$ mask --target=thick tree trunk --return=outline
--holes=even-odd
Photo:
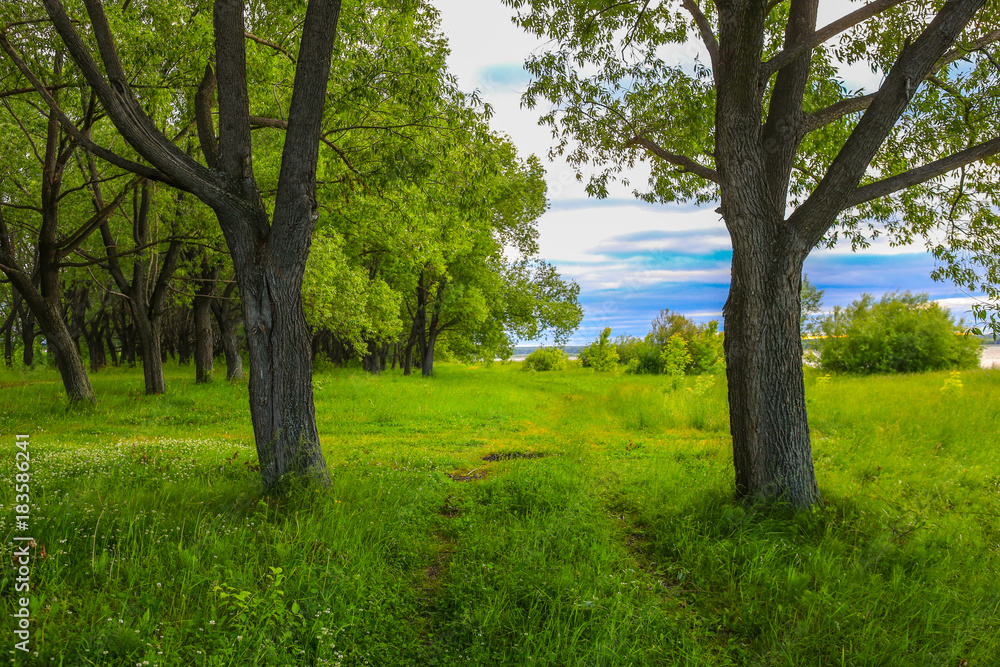
[[[801,339],[799,322],[801,271],[806,252],[789,248],[779,239],[735,239],[731,289],[725,308],[725,348],[737,494],[748,501],[777,501],[801,509],[819,502],[820,496],[814,473],[804,392]]]
[[[309,332],[301,300],[301,278],[267,265],[265,248],[259,246],[253,257],[234,255],[250,356],[249,389],[252,421],[264,485],[270,488],[288,473],[310,477],[322,483],[329,483],[329,472],[320,446],[313,399],[311,350]],[[255,263],[258,270],[250,271],[247,263]]]

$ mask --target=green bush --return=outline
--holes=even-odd
[[[718,331],[718,321],[700,325],[681,315],[664,309],[652,323],[650,331],[643,340],[632,337],[619,337],[616,341],[622,362],[627,364],[627,372],[641,374],[697,374],[712,373],[724,367],[723,340]]]
[[[561,348],[540,347],[529,354],[524,361],[522,365],[522,370],[529,371],[541,371],[564,370],[567,364],[568,358]]]
[[[824,337],[817,342],[821,367],[825,370],[866,374],[894,372],[917,372],[935,370],[972,368],[978,366],[981,349],[981,341],[971,336],[963,335],[960,324],[956,324],[947,310],[929,300],[928,294],[894,293],[886,294],[877,303],[871,295],[866,294],[846,308],[835,307],[834,312],[821,321],[820,326]]]
[[[606,327],[602,332],[598,340],[587,346],[581,353],[580,357],[584,367],[593,367],[596,371],[603,372],[613,371],[617,368],[619,357],[616,345],[609,340],[611,331],[610,327]]]

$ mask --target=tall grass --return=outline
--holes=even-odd
[[[473,368],[444,364],[435,378],[367,375],[353,369],[316,375],[317,416],[333,480],[330,488],[291,487],[279,497],[261,495],[244,384],[194,385],[189,368],[167,367],[168,394],[144,397],[141,372],[111,369],[95,375],[96,408],[66,408],[56,374],[50,371],[0,372],[0,429],[13,451],[13,433],[31,433],[34,560],[32,575],[32,654],[10,654],[20,665],[915,665],[999,664],[1000,654],[1000,454],[998,450],[1000,373],[992,371],[861,378],[807,372],[807,394],[817,472],[827,505],[797,515],[746,507],[734,502],[725,382],[719,375],[685,379],[599,374],[578,367],[543,374],[521,373],[516,364]],[[0,527],[5,537],[0,593],[13,609],[13,460],[0,463]]]

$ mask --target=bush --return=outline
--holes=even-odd
[[[564,370],[567,364],[568,359],[562,348],[556,348],[540,347],[529,354],[524,361],[522,365],[522,370],[529,371],[541,371]]]
[[[610,327],[606,327],[602,332],[598,340],[587,346],[581,353],[580,357],[582,362],[585,367],[593,367],[596,371],[603,372],[613,371],[617,368],[619,357],[615,344],[609,341],[611,331]]]
[[[894,293],[886,294],[877,303],[871,295],[866,294],[846,308],[835,307],[834,312],[822,320],[820,325],[823,336],[817,343],[821,367],[825,370],[866,374],[893,372],[917,372],[935,370],[972,368],[978,366],[981,349],[980,340],[963,334],[960,325],[954,322],[949,312],[937,304],[929,301],[928,294]]]
[[[681,315],[664,309],[651,324],[651,330],[643,340],[627,337],[617,338],[619,353],[629,372],[644,374],[697,374],[712,373],[724,367],[722,337],[718,332],[718,321],[700,325]]]

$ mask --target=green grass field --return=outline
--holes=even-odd
[[[2,582],[8,650],[13,649],[15,497],[15,433],[31,434],[32,654],[8,653],[20,665],[364,665],[392,667],[410,665],[883,665],[990,666],[1000,660],[1000,370],[868,378],[806,375],[815,460],[826,507],[795,515],[744,508],[734,501],[724,377],[687,378],[599,375],[581,367],[553,373],[521,373],[518,364],[471,367],[442,364],[433,379],[330,370],[316,375],[316,411],[333,482],[330,488],[294,488],[279,497],[261,496],[244,384],[194,385],[192,368],[167,367],[167,395],[144,397],[141,371],[105,370],[92,377],[100,403],[94,408],[68,409],[54,371],[0,372]]]

